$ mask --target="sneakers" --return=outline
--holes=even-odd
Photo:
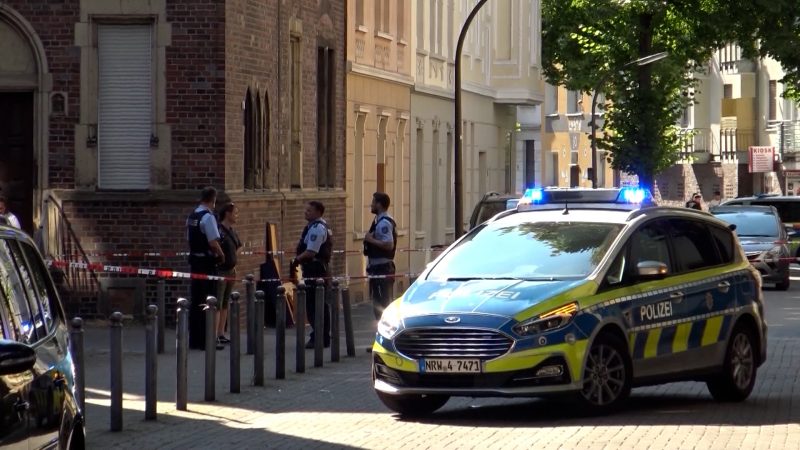
[[[224,345],[225,343],[229,343],[231,341],[227,340],[224,336],[219,336],[216,341],[216,350],[220,350],[224,349]]]

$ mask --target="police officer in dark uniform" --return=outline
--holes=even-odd
[[[297,257],[291,262],[292,266],[300,265],[304,279],[311,280],[322,278],[327,280],[330,275],[329,267],[332,251],[332,234],[326,222],[322,217],[326,208],[320,201],[311,201],[306,206],[304,216],[308,223],[303,230],[296,251]],[[323,303],[324,311],[324,330],[313,329],[305,348],[314,348],[315,333],[322,331],[324,346],[329,348],[330,342],[330,326],[331,320],[329,306]],[[306,306],[307,318],[310,324],[314,327],[316,283],[307,283]]]
[[[376,215],[370,228],[364,239],[364,254],[367,258],[367,274],[371,276],[378,275],[387,276],[382,278],[369,278],[369,284],[370,296],[373,302],[373,308],[376,320],[380,320],[383,310],[393,301],[393,291],[395,268],[393,260],[395,256],[397,241],[396,223],[392,217],[387,214],[390,203],[390,198],[386,193],[375,192],[371,205],[371,212]]]
[[[217,195],[217,190],[210,186],[203,189],[201,193],[200,205],[188,216],[186,223],[189,246],[189,263],[191,273],[211,275],[216,275],[216,268],[217,264],[224,262],[224,254],[219,243],[220,236],[216,219],[213,212]],[[216,281],[197,279],[193,278],[191,282],[191,299],[189,323],[189,348],[201,350],[205,348],[205,316],[202,310],[208,296],[216,295]]]

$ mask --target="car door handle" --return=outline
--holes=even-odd
[[[730,282],[726,281],[722,281],[718,283],[717,287],[719,291],[723,293],[727,293],[731,286]]]
[[[682,291],[678,291],[676,292],[672,292],[670,295],[670,297],[674,299],[678,298],[682,298],[684,297],[684,293]]]

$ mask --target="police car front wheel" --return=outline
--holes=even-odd
[[[394,395],[376,391],[376,393],[383,404],[388,408],[406,417],[418,417],[427,415],[439,409],[449,400],[449,396],[445,395]]]
[[[706,383],[713,398],[719,401],[743,401],[749,396],[755,383],[757,368],[754,333],[749,326],[739,325],[734,330],[729,340],[724,363],[721,373]]]
[[[611,333],[605,333],[598,336],[593,343],[588,353],[584,374],[584,385],[578,396],[579,400],[586,406],[585,411],[591,414],[608,412],[618,407],[628,396],[631,390],[632,366],[623,340]]]

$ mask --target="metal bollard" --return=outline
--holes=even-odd
[[[123,426],[122,394],[123,396],[122,378],[123,374],[122,369],[122,321],[123,315],[119,312],[113,312],[110,317],[111,324],[110,329],[110,388],[111,394],[110,425],[111,431],[121,431]]]
[[[339,362],[340,360],[339,320],[339,284],[338,280],[334,280],[328,296],[330,308],[331,320],[330,330],[331,336],[331,349],[330,354],[331,362]]]
[[[229,319],[230,341],[230,393],[240,393],[240,327],[239,319],[240,317],[240,303],[239,305],[240,296],[239,292],[232,292],[230,298]]]
[[[323,361],[324,316],[325,298],[325,288],[323,279],[318,279],[316,284],[315,299],[314,336],[315,334],[314,347],[314,367],[323,367]]]
[[[255,308],[254,304],[255,300],[255,288],[254,275],[248,274],[245,281],[246,312],[247,334],[247,340],[246,353],[250,355],[254,354],[255,332]]]
[[[355,355],[354,333],[352,319],[352,311],[350,299],[349,289],[346,287],[341,290],[342,302],[342,306],[344,318],[345,335],[346,343],[346,349],[348,357],[354,357]]]
[[[189,301],[184,298],[179,298],[177,302],[177,319],[176,342],[177,365],[176,376],[177,374],[176,393],[176,410],[187,411],[187,405],[188,367],[188,335]]]
[[[206,304],[204,308],[205,320],[205,401],[215,401],[216,349],[216,327],[215,318],[217,299],[212,296],[208,296],[206,300]]]
[[[276,364],[275,373],[276,379],[285,379],[285,369],[286,325],[286,301],[285,288],[280,285],[277,289],[276,303],[275,301],[276,325],[275,329],[276,335]]]
[[[157,331],[157,353],[162,355],[165,351],[165,315],[166,310],[165,305],[165,280],[157,280],[157,312],[158,310],[157,322],[158,326]]]
[[[296,302],[295,303],[295,320],[296,342],[296,373],[304,373],[306,359],[305,352],[305,348],[306,308],[306,285],[301,281],[297,286],[295,293]]]
[[[264,306],[264,292],[260,290],[255,293],[255,306],[254,304],[255,323],[254,350],[255,354],[254,359],[254,369],[253,384],[256,386],[264,386]]]
[[[79,316],[71,320],[70,341],[70,349],[75,372],[74,376],[76,400],[85,417],[86,410],[85,407],[85,374],[84,351],[84,338],[83,321]]]
[[[145,420],[156,420],[157,416],[157,335],[158,306],[153,305],[148,305],[146,312],[146,321],[145,332],[146,336],[145,359]]]

